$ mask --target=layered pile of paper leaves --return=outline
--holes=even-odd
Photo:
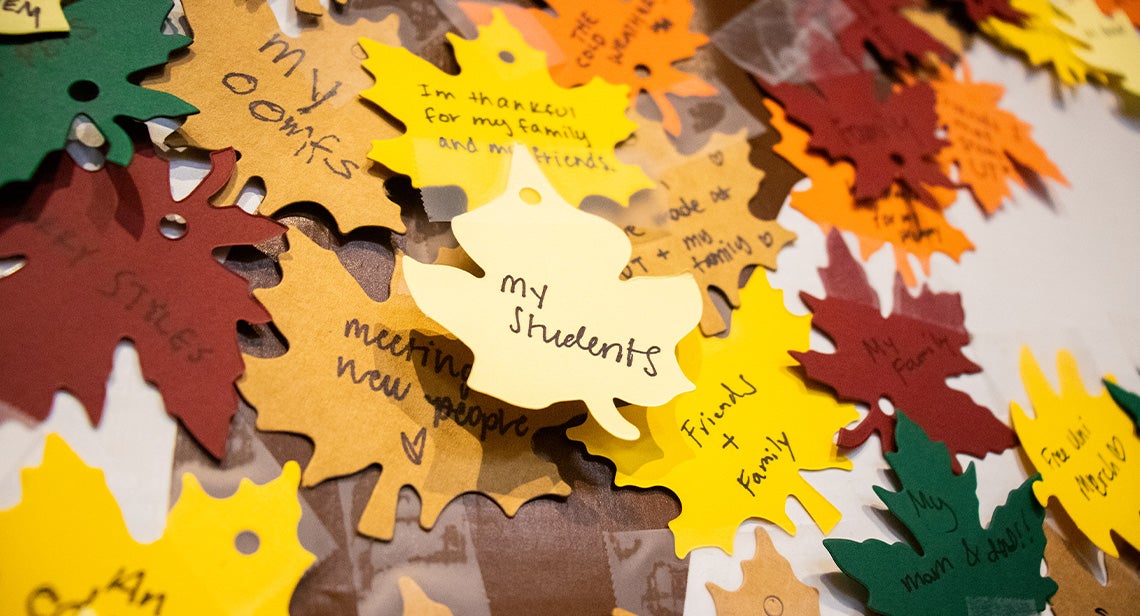
[[[1034,140],[1030,124],[1002,107],[1003,85],[974,80],[964,50],[990,44],[1049,72],[1059,88],[1103,88],[1119,97],[1120,115],[1140,114],[1140,5],[1131,0],[764,0],[722,3],[681,0],[521,1],[317,0],[14,0],[0,11],[0,375],[0,612],[7,614],[534,613],[679,613],[689,593],[706,593],[720,614],[819,614],[821,577],[840,570],[858,584],[829,583],[851,609],[888,614],[1032,614],[1123,613],[1136,606],[1140,513],[1136,396],[1108,380],[1109,392],[1086,393],[1071,355],[1061,354],[1058,394],[1027,350],[1019,360],[1032,411],[991,409],[947,380],[979,373],[960,295],[925,285],[937,253],[957,262],[975,246],[946,213],[971,199],[990,218],[1027,190],[1045,203],[1067,176]],[[881,448],[897,491],[853,481],[851,493],[877,492],[898,542],[837,535],[846,495],[817,488],[816,476],[852,470],[848,453]],[[737,536],[756,539],[739,589],[686,587],[690,554],[705,547],[732,553]],[[977,459],[1023,455],[1024,480],[996,510],[979,510]],[[798,237],[785,226],[793,210],[818,226],[827,254],[783,253]],[[864,268],[879,251],[895,263],[889,313]],[[817,262],[819,291],[792,294],[780,269]],[[781,555],[805,548],[834,558],[794,571]],[[1082,563],[1104,552],[1110,574],[1104,587]]]

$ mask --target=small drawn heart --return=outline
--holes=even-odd
[[[724,159],[724,155],[722,151],[719,150],[709,154],[709,158],[712,163],[718,167],[723,165]]]
[[[421,464],[426,443],[426,427],[423,427],[410,442],[406,433],[401,432],[401,439],[404,452],[408,458],[413,464],[417,465]]]

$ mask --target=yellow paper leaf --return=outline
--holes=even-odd
[[[63,13],[60,0],[7,0],[0,5],[0,34],[14,35],[31,34],[43,32],[70,32],[70,27]]]
[[[294,228],[286,235],[291,249],[279,257],[283,278],[279,286],[255,291],[255,296],[274,314],[274,322],[290,344],[286,355],[276,358],[246,357],[246,374],[238,385],[245,399],[257,410],[259,429],[306,434],[314,443],[314,454],[303,474],[306,486],[379,464],[383,470],[358,525],[360,533],[387,540],[392,538],[399,492],[405,484],[415,488],[421,501],[420,525],[430,529],[446,505],[462,494],[477,491],[495,500],[509,516],[527,501],[546,494],[565,495],[570,491],[554,465],[533,453],[533,434],[544,426],[561,424],[579,410],[562,406],[537,416],[468,389],[465,380],[471,369],[471,352],[459,342],[442,334],[443,329],[420,312],[411,297],[399,291],[401,274],[397,268],[388,300],[378,303],[369,298],[331,252],[320,248]]]
[[[915,202],[914,198],[904,194],[897,184],[893,184],[888,196],[858,205],[851,195],[856,170],[847,162],[831,163],[823,157],[808,152],[810,134],[787,121],[783,108],[768,99],[764,103],[771,113],[771,126],[782,136],[772,149],[812,179],[810,188],[792,192],[790,205],[815,222],[827,234],[832,227],[855,233],[859,241],[861,258],[865,260],[887,243],[892,245],[897,269],[908,286],[916,286],[917,280],[909,262],[908,255],[914,255],[925,272],[929,274],[930,260],[935,252],[940,252],[957,261],[964,252],[973,248],[973,244],[960,230],[950,225],[942,212]],[[944,207],[954,202],[956,192],[938,187],[927,187],[934,198]]]
[[[778,252],[796,236],[775,221],[760,220],[751,214],[748,203],[756,192],[764,173],[749,163],[750,147],[745,130],[733,135],[715,134],[706,146],[691,156],[680,156],[668,141],[659,123],[634,116],[641,130],[622,150],[632,159],[645,160],[641,167],[650,170],[660,187],[651,191],[647,201],[638,213],[648,221],[646,227],[627,229],[634,250],[622,277],[660,276],[691,272],[701,288],[704,302],[700,328],[707,335],[717,335],[728,328],[710,297],[711,287],[724,294],[730,306],[740,308],[739,281],[743,269],[757,264],[775,271]]]
[[[361,94],[404,123],[408,131],[399,138],[375,141],[369,156],[392,170],[409,175],[416,187],[458,185],[466,192],[469,210],[480,206],[503,192],[513,143],[523,143],[563,198],[576,207],[587,195],[603,195],[625,205],[633,193],[653,185],[639,168],[619,162],[613,154],[614,145],[627,137],[635,127],[623,114],[628,102],[628,86],[610,85],[597,78],[580,87],[566,89],[556,85],[549,75],[544,54],[530,47],[497,9],[490,25],[480,28],[477,40],[465,40],[449,34],[461,72],[450,76],[403,48],[363,39],[359,42],[369,57],[363,64],[376,78],[376,84]]]
[[[408,616],[452,616],[452,612],[448,607],[429,598],[426,594],[412,578],[405,576],[398,578],[398,584],[403,604],[403,615]]]
[[[399,207],[387,198],[383,181],[389,174],[371,163],[366,155],[371,140],[379,136],[394,136],[398,132],[356,96],[373,82],[358,65],[361,53],[355,42],[358,37],[369,36],[398,46],[398,18],[392,15],[379,23],[361,20],[347,27],[325,18],[293,39],[281,33],[269,5],[263,2],[186,0],[183,4],[195,39],[188,53],[168,63],[166,75],[143,82],[147,87],[176,95],[201,109],[199,114],[190,116],[173,139],[183,138],[193,145],[208,149],[237,148],[242,156],[230,184],[215,199],[216,203],[232,204],[251,177],[262,178],[267,193],[258,210],[267,216],[297,201],[314,201],[331,212],[342,232],[373,224],[404,232]]]
[[[1036,417],[1031,420],[1016,402],[1010,404],[1013,425],[1032,465],[1043,478],[1032,486],[1039,502],[1046,506],[1050,497],[1055,497],[1083,533],[1103,551],[1115,557],[1119,555],[1109,532],[1113,531],[1134,547],[1140,547],[1140,473],[1135,466],[1136,452],[1140,451],[1140,440],[1135,433],[1135,425],[1129,416],[1118,407],[1103,387],[1098,395],[1090,395],[1083,386],[1075,359],[1066,350],[1058,353],[1059,392],[1054,392],[1028,348],[1022,348],[1020,362],[1021,376]]]
[[[260,487],[244,479],[234,496],[218,500],[207,495],[192,474],[184,474],[181,496],[170,512],[164,537],[150,544],[137,544],[127,532],[117,503],[107,488],[101,470],[86,466],[58,435],[48,435],[42,466],[23,470],[23,499],[20,505],[0,513],[0,542],[4,547],[4,558],[0,560],[0,614],[160,614],[164,616],[217,614],[286,615],[294,587],[314,559],[297,541],[297,526],[302,513],[296,494],[299,470],[295,463],[287,462],[280,477]],[[245,553],[238,535],[254,539]]]
[[[770,538],[760,525],[755,528],[756,551],[754,557],[741,563],[743,582],[737,590],[729,591],[711,582],[706,582],[706,587],[712,596],[717,614],[730,615],[758,614],[771,615],[819,616],[819,590],[802,583],[795,575],[789,563],[775,548]]]
[[[1066,14],[1072,21],[1059,21],[1059,27],[1068,34],[1080,40],[1088,48],[1079,48],[1075,51],[1079,57],[1099,71],[1118,77],[1111,81],[1125,92],[1134,96],[1140,96],[1140,38],[1127,15],[1122,10],[1116,10],[1110,15],[1105,15],[1093,0],[1054,0],[1055,6]]]
[[[452,229],[461,246],[486,273],[481,279],[454,267],[421,264],[404,258],[406,282],[419,307],[474,349],[477,358],[469,379],[471,387],[525,408],[541,408],[558,401],[583,400],[594,417],[609,431],[627,440],[638,437],[638,430],[615,409],[614,397],[633,403],[661,404],[691,387],[671,353],[679,339],[696,325],[700,314],[700,294],[691,275],[621,281],[618,276],[630,255],[630,244],[620,229],[599,217],[577,210],[563,200],[543,175],[535,161],[520,148],[515,152],[507,191],[484,207],[452,219]]]
[[[681,501],[681,515],[670,523],[676,542],[676,553],[682,557],[696,547],[716,546],[730,553],[736,528],[749,517],[765,518],[792,534],[796,528],[785,512],[790,495],[798,500],[826,534],[839,520],[842,514],[803,478],[801,471],[830,468],[851,469],[851,463],[839,454],[833,435],[859,416],[852,405],[837,402],[829,393],[808,388],[797,374],[797,366],[787,350],[808,350],[812,317],[791,315],[784,306],[782,293],[769,287],[765,276],[755,275],[741,293],[743,306],[734,317],[729,338],[705,338],[695,331],[683,339],[677,350],[685,373],[695,380],[696,390],[677,397],[671,404],[645,411],[648,431],[633,447],[610,437],[591,421],[567,431],[570,438],[585,443],[590,453],[612,459],[617,469],[615,484],[645,487],[662,486],[671,489]]]
[[[993,17],[987,18],[978,24],[981,31],[1004,46],[1024,53],[1030,65],[1036,67],[1049,65],[1062,83],[1071,86],[1086,82],[1089,76],[1100,77],[1099,73],[1090,67],[1076,52],[1083,44],[1064,30],[1062,26],[1066,18],[1047,0],[1010,0],[1010,6],[1024,15],[1022,24],[1018,25]]]

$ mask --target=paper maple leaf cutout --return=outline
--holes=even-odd
[[[786,513],[788,497],[795,497],[826,534],[837,524],[842,514],[804,478],[800,472],[833,468],[850,470],[852,464],[839,454],[832,435],[859,416],[853,407],[804,384],[786,350],[809,348],[810,317],[790,315],[784,306],[783,293],[770,287],[764,276],[756,275],[742,291],[742,307],[734,316],[729,338],[707,338],[694,331],[682,341],[677,353],[687,373],[695,379],[696,389],[680,396],[664,407],[638,411],[635,421],[647,426],[647,434],[633,444],[613,439],[592,422],[567,431],[570,438],[584,443],[591,454],[608,458],[616,465],[615,483],[620,486],[667,487],[681,500],[681,514],[669,524],[674,535],[679,558],[698,547],[715,546],[731,553],[736,528],[749,517],[768,519],[793,535],[796,527]]]
[[[688,29],[694,10],[691,0],[666,0],[638,3],[621,0],[550,0],[548,4],[557,15],[540,10],[505,5],[499,8],[511,23],[516,26],[531,47],[544,52],[554,81],[564,87],[579,86],[598,76],[607,82],[628,85],[631,100],[642,90],[649,94],[663,115],[663,127],[672,135],[680,134],[682,127],[680,116],[666,95],[685,96],[710,96],[717,93],[717,89],[700,78],[674,67],[673,63],[692,57],[697,49],[708,42],[708,37]],[[491,21],[492,7],[474,2],[462,2],[458,5],[476,24],[485,25]]]
[[[1105,15],[1111,15],[1116,11],[1123,11],[1130,20],[1133,25],[1140,27],[1140,0],[1096,0],[1097,5]]]
[[[1133,569],[1114,558],[1105,558],[1104,564],[1107,576],[1107,584],[1101,584],[1094,575],[1085,568],[1073,553],[1070,547],[1058,533],[1046,524],[1044,528],[1047,540],[1045,556],[1049,576],[1058,583],[1058,590],[1049,601],[1056,616],[1074,616],[1084,614],[1129,614],[1135,609],[1140,583],[1140,577]]]
[[[644,159],[642,167],[650,171],[661,187],[652,190],[646,204],[636,210],[646,225],[627,231],[633,244],[633,254],[622,277],[659,276],[691,272],[701,288],[704,303],[700,327],[706,336],[725,332],[727,326],[710,296],[713,288],[722,293],[733,308],[740,308],[739,281],[743,269],[757,264],[775,271],[780,250],[795,239],[795,235],[774,221],[760,220],[750,213],[749,204],[765,174],[749,162],[751,147],[744,130],[734,136],[715,134],[704,148],[690,156],[681,156],[668,142],[657,123],[639,118],[640,132],[621,150],[631,158]]]
[[[168,616],[212,614],[286,614],[295,585],[315,558],[299,544],[296,529],[302,513],[296,494],[299,471],[295,462],[286,463],[279,478],[259,487],[244,479],[234,496],[218,500],[207,495],[193,475],[184,474],[181,495],[170,511],[163,537],[149,544],[136,543],[127,532],[118,505],[105,484],[102,471],[85,465],[58,435],[49,435],[41,467],[23,470],[24,498],[17,507],[0,512],[0,539],[5,547],[5,558],[0,561],[0,613],[33,613],[153,613]],[[254,552],[242,552],[241,534],[256,540]]]
[[[1029,488],[1037,479],[1032,477],[1010,493],[1005,504],[996,508],[987,529],[980,525],[976,472],[972,462],[961,476],[951,473],[951,456],[943,443],[930,440],[918,425],[909,420],[905,412],[898,412],[898,452],[886,454],[887,461],[898,477],[902,489],[896,492],[874,485],[875,493],[914,537],[918,549],[905,542],[889,544],[873,539],[860,542],[844,539],[824,539],[824,545],[841,570],[869,590],[868,608],[887,616],[929,613],[965,616],[982,613],[1017,615],[1037,614],[1045,608],[1046,599],[1056,591],[1058,585],[1039,573],[1046,542],[1042,529],[1045,510],[1033,501]]]
[[[1110,82],[1124,93],[1134,97],[1140,96],[1140,37],[1124,11],[1116,11],[1108,15],[1102,12],[1093,0],[1055,0],[1054,7],[1061,10],[1070,20],[1057,20],[1058,28],[1077,39],[1087,47],[1076,47],[1074,53],[1097,71],[1113,77]]]
[[[404,123],[408,131],[400,137],[374,142],[369,156],[393,170],[410,176],[415,187],[457,185],[465,190],[469,209],[475,209],[503,192],[513,143],[520,143],[536,159],[562,197],[576,207],[587,195],[602,195],[624,205],[633,193],[653,185],[639,168],[616,161],[612,146],[626,138],[636,126],[622,115],[628,102],[628,87],[608,84],[598,78],[581,87],[563,89],[553,82],[547,69],[545,54],[530,47],[497,9],[490,25],[479,29],[479,38],[467,41],[449,33],[461,73],[449,76],[407,50],[363,39],[359,42],[369,57],[363,64],[376,78],[376,84],[361,94]]]
[[[957,165],[959,183],[968,187],[985,213],[992,214],[1000,207],[1004,199],[1010,196],[1007,179],[1026,187],[1023,171],[1054,179],[1067,186],[1068,182],[1057,167],[1031,137],[1032,127],[1011,113],[997,107],[1005,89],[1001,85],[973,81],[968,67],[964,68],[963,80],[956,80],[952,69],[942,65],[939,78],[930,82],[936,93],[936,109],[940,124],[946,128],[948,145],[940,153],[939,158],[944,166]]]
[[[1076,52],[1083,44],[1060,27],[1066,19],[1049,0],[1010,0],[1011,6],[1025,16],[1020,23],[1013,23],[994,17],[978,22],[979,30],[1003,46],[1024,53],[1031,67],[1050,66],[1061,83],[1068,86],[1084,83],[1091,76],[1103,81],[1103,75],[1091,67]]]
[[[1012,5],[1014,0],[951,0],[958,2],[965,7],[968,17],[977,24],[991,18],[1000,20],[1015,25],[1021,25],[1026,16]]]
[[[812,616],[819,616],[819,591],[813,587],[805,584],[796,577],[789,563],[775,548],[770,538],[760,525],[755,530],[756,551],[753,558],[741,563],[743,582],[737,590],[729,591],[711,582],[706,582],[706,587],[712,596],[717,614],[750,614]]]
[[[824,152],[834,162],[842,160],[852,163],[856,172],[852,193],[856,200],[886,197],[893,182],[901,182],[930,207],[941,210],[938,198],[926,187],[931,186],[951,187],[951,183],[942,173],[936,158],[944,142],[936,136],[935,93],[928,83],[922,82],[897,87],[884,101],[876,97],[872,72],[862,72],[828,77],[815,82],[818,92],[805,85],[783,84],[768,88],[785,107],[787,117],[809,128],[811,135],[810,148]]]
[[[236,322],[265,323],[271,317],[250,295],[246,281],[217,262],[211,252],[218,247],[257,243],[281,234],[283,228],[271,220],[249,215],[236,207],[212,207],[207,201],[229,178],[236,158],[232,150],[211,153],[212,171],[192,193],[178,202],[171,198],[168,164],[148,151],[139,151],[128,168],[109,166],[97,172],[84,172],[67,158],[49,181],[37,186],[20,217],[0,220],[0,257],[23,256],[27,262],[22,269],[0,280],[0,303],[7,317],[0,321],[0,339],[6,340],[4,353],[0,353],[0,371],[14,379],[0,397],[37,420],[46,418],[55,392],[64,388],[82,402],[94,424],[100,420],[114,347],[126,337],[138,348],[144,378],[159,388],[167,408],[213,456],[221,457],[238,400],[232,383],[244,372],[235,332]],[[184,235],[175,240],[163,235],[161,225],[180,222]]]
[[[274,322],[290,344],[287,354],[277,358],[246,357],[247,371],[238,388],[257,411],[259,429],[305,434],[314,442],[314,453],[303,474],[306,486],[379,464],[383,471],[358,525],[361,533],[386,540],[392,539],[399,492],[404,485],[414,486],[422,502],[420,525],[430,529],[445,506],[460,495],[477,491],[496,501],[509,516],[525,502],[546,494],[565,495],[571,491],[554,466],[533,452],[533,434],[542,427],[561,424],[580,410],[558,408],[538,416],[467,389],[464,379],[471,370],[471,352],[458,341],[439,335],[443,328],[424,316],[395,284],[388,299],[378,304],[367,296],[331,251],[322,250],[297,230],[288,231],[290,249],[279,258],[284,280],[277,286],[254,293],[274,313]],[[403,281],[398,271],[392,280]]]
[[[1136,423],[1140,423],[1140,396],[1121,387],[1112,380],[1104,378],[1103,383],[1112,398],[1120,408],[1128,413]]]
[[[857,205],[849,193],[856,173],[849,163],[841,162],[832,165],[823,157],[808,153],[809,135],[787,121],[783,109],[771,101],[764,101],[771,114],[771,126],[782,136],[772,149],[812,179],[810,188],[792,192],[790,205],[815,222],[827,233],[833,228],[853,232],[859,239],[861,259],[866,260],[886,243],[892,244],[897,270],[907,284],[912,286],[918,283],[907,256],[913,255],[928,275],[932,254],[940,252],[957,261],[965,251],[973,249],[973,245],[963,233],[948,222],[942,212],[915,204],[913,197],[895,185],[888,196],[868,204]],[[957,198],[953,191],[933,188],[932,193],[944,208]]]
[[[930,54],[949,63],[957,57],[955,53],[929,33],[907,19],[900,11],[918,5],[914,0],[843,0],[855,18],[838,32],[836,37],[842,51],[857,64],[861,64],[869,46],[873,48],[882,59],[901,67],[908,67],[912,61],[922,63],[928,62]]]
[[[173,4],[168,0],[85,0],[67,5],[65,13],[72,27],[69,36],[20,38],[0,44],[0,91],[4,91],[4,112],[0,118],[0,137],[6,145],[0,149],[0,186],[16,180],[29,180],[47,154],[63,148],[76,115],[84,115],[96,125],[110,143],[106,158],[123,166],[130,162],[134,144],[119,122],[126,119],[145,120],[196,113],[196,108],[168,94],[146,91],[128,79],[130,75],[165,62],[170,53],[189,44],[187,36],[161,34],[162,23]]]
[[[315,201],[331,212],[342,232],[372,224],[404,232],[399,207],[387,198],[383,181],[386,176],[365,156],[373,137],[398,135],[397,131],[358,98],[358,93],[373,82],[360,66],[356,40],[365,35],[396,45],[398,21],[394,15],[379,23],[361,20],[347,27],[325,18],[315,27],[303,29],[298,39],[282,35],[267,3],[225,2],[222,6],[200,0],[188,0],[183,4],[196,39],[189,53],[170,63],[166,75],[147,81],[146,86],[183,97],[201,108],[202,114],[189,118],[172,140],[183,139],[196,146],[211,149],[234,146],[243,154],[235,176],[217,200],[232,204],[251,177],[262,178],[267,192],[258,209],[267,216],[296,201]]]
[[[1015,401],[1011,403],[1011,415],[1014,427],[1032,465],[1042,475],[1042,481],[1034,486],[1034,494],[1043,505],[1054,496],[1077,526],[1096,546],[1114,558],[1119,555],[1110,533],[1114,532],[1133,547],[1140,547],[1140,493],[1137,468],[1127,463],[1140,448],[1134,422],[1119,409],[1106,390],[1091,396],[1083,386],[1075,359],[1066,351],[1058,352],[1059,393],[1053,390],[1028,348],[1022,348],[1020,362],[1021,375],[1035,415],[1032,420]]]
[[[404,258],[407,285],[420,308],[470,346],[477,356],[469,378],[470,387],[525,408],[541,408],[558,401],[583,400],[594,418],[608,430],[626,440],[637,438],[638,430],[617,412],[613,398],[640,404],[660,404],[691,388],[671,352],[680,338],[695,326],[700,314],[700,294],[691,275],[621,281],[617,278],[630,254],[630,244],[620,229],[598,217],[578,210],[560,198],[531,157],[519,149],[513,156],[510,182],[502,196],[481,208],[452,219],[452,229],[461,246],[486,273],[481,279],[455,267],[423,264]]]
[[[432,600],[411,577],[403,576],[398,579],[398,584],[403,605],[403,614],[407,616],[452,616],[452,611],[445,605]]]
[[[812,324],[835,342],[836,353],[790,351],[803,366],[810,378],[833,387],[840,399],[861,401],[869,405],[869,414],[855,427],[839,434],[840,447],[855,448],[877,431],[884,452],[894,449],[893,419],[880,409],[879,399],[886,396],[896,409],[902,409],[934,439],[945,443],[953,454],[965,453],[980,459],[990,452],[1002,452],[1014,445],[1013,432],[987,409],[977,404],[968,394],[947,387],[946,378],[980,372],[981,368],[961,354],[961,350],[971,339],[964,326],[964,315],[959,294],[933,293],[925,285],[917,297],[911,296],[901,278],[896,275],[893,313],[883,318],[877,297],[862,268],[849,253],[839,233],[832,231],[828,237],[829,266],[819,269],[827,297],[821,300],[802,292],[801,298],[813,313]]]

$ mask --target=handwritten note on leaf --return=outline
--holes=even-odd
[[[0,34],[17,35],[44,32],[66,32],[71,30],[62,10],[60,0],[8,0],[0,4]]]
[[[769,287],[765,276],[755,275],[742,291],[742,307],[733,317],[731,335],[726,338],[707,338],[694,331],[682,341],[677,351],[687,374],[692,374],[697,388],[663,407],[647,409],[638,415],[647,425],[647,435],[631,445],[611,437],[590,421],[567,432],[570,438],[585,443],[590,453],[612,459],[617,469],[615,484],[647,487],[664,486],[674,492],[682,503],[681,514],[668,525],[674,534],[678,557],[698,547],[715,546],[731,552],[736,528],[749,517],[767,518],[791,534],[797,529],[786,513],[789,497],[795,497],[825,533],[837,524],[842,514],[810,484],[801,472],[831,468],[850,469],[850,462],[839,454],[833,434],[859,416],[853,406],[838,402],[826,392],[808,388],[795,370],[787,349],[808,349],[811,318],[789,314],[784,305],[782,293]]]
[[[490,25],[480,28],[480,37],[470,41],[449,34],[461,72],[453,77],[404,49],[361,39],[360,43],[369,57],[363,64],[376,78],[376,85],[361,94],[406,124],[407,132],[400,137],[374,142],[369,157],[396,171],[410,176],[415,187],[457,185],[466,192],[469,210],[483,205],[503,191],[514,142],[522,143],[561,196],[576,207],[587,195],[604,195],[623,205],[636,191],[653,185],[639,168],[618,162],[612,148],[630,134],[635,127],[623,114],[628,102],[628,87],[610,85],[599,79],[571,90],[557,86],[549,75],[544,54],[531,48],[498,10]]]
[[[508,515],[513,515],[523,503],[541,495],[570,493],[554,465],[533,454],[534,432],[566,420],[579,409],[550,409],[539,416],[468,389],[466,379],[471,370],[471,353],[462,343],[443,335],[441,327],[423,315],[399,285],[403,281],[398,267],[388,299],[380,304],[368,297],[331,251],[323,250],[294,228],[288,235],[290,249],[279,258],[284,279],[278,286],[256,291],[257,297],[273,310],[275,324],[289,342],[289,352],[278,358],[245,357],[248,372],[239,385],[245,399],[258,411],[258,428],[306,434],[316,446],[303,478],[307,486],[379,464],[383,469],[357,526],[361,533],[383,539],[392,539],[399,493],[404,486],[414,486],[421,503],[420,524],[430,529],[446,505],[463,493],[477,491],[496,501]]]
[[[634,2],[619,0],[552,0],[548,3],[557,16],[538,9],[526,9],[505,5],[501,9],[510,22],[516,26],[531,46],[545,52],[553,79],[564,87],[578,86],[599,76],[607,82],[629,85],[631,98],[644,89],[662,112],[664,129],[675,136],[681,132],[681,119],[666,94],[681,96],[711,96],[717,90],[702,79],[674,67],[672,63],[689,58],[708,40],[706,35],[690,31],[689,25],[694,9],[691,0],[657,0]],[[473,2],[461,2],[460,7],[479,25],[490,23],[492,14],[489,6]]]
[[[615,409],[614,398],[641,404],[661,404],[693,386],[683,375],[672,353],[677,341],[697,324],[701,308],[700,294],[691,275],[621,281],[617,278],[629,257],[630,244],[620,229],[601,218],[577,210],[561,199],[532,158],[519,148],[513,157],[511,176],[506,192],[486,206],[453,219],[452,228],[462,247],[487,274],[479,279],[457,268],[403,261],[409,289],[421,309],[473,348],[476,358],[469,381],[472,388],[526,408],[542,408],[557,401],[584,400],[593,416],[608,430],[626,440],[638,437],[638,430]]]
[[[906,541],[888,544],[874,538],[861,542],[845,539],[824,539],[824,545],[841,570],[869,590],[868,607],[875,612],[890,616],[907,616],[924,613],[963,616],[976,614],[1037,615],[1058,586],[1039,572],[1046,543],[1042,528],[1045,511],[1030,496],[1030,485],[1037,485],[1033,477],[1011,492],[1006,502],[995,510],[987,528],[981,526],[976,492],[978,479],[972,462],[962,475],[952,475],[948,450],[939,442],[930,440],[919,426],[898,411],[897,452],[887,454],[887,461],[897,475],[902,488],[896,492],[876,486],[874,491],[917,541],[918,550]]]
[[[1119,554],[1110,534],[1113,530],[1129,544],[1140,547],[1140,473],[1135,465],[1135,453],[1140,451],[1140,439],[1136,435],[1134,422],[1115,404],[1106,390],[1091,396],[1083,386],[1075,359],[1066,351],[1059,352],[1057,361],[1060,383],[1060,391],[1054,391],[1028,348],[1023,348],[1020,361],[1021,375],[1036,417],[1031,419],[1017,403],[1010,403],[1014,427],[1032,465],[1042,475],[1042,481],[1034,486],[1034,492],[1042,505],[1054,496],[1083,533],[1103,551],[1115,557]]]
[[[6,556],[0,560],[0,612],[7,614],[33,613],[158,614],[165,616],[198,616],[206,614],[286,615],[294,587],[315,558],[300,545],[296,534],[302,511],[296,495],[299,471],[295,462],[287,462],[279,478],[259,487],[244,479],[234,496],[222,499],[209,497],[190,473],[183,476],[181,496],[168,515],[164,536],[151,544],[137,544],[128,534],[117,505],[99,470],[86,466],[59,436],[50,435],[41,467],[23,471],[24,496],[20,505],[0,513],[0,539]]]

